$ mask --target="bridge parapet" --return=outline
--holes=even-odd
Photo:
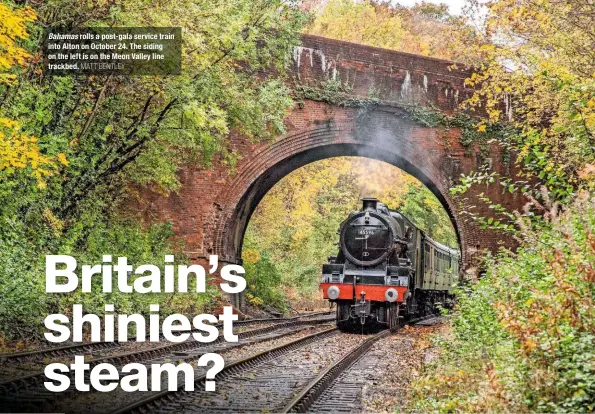
[[[310,35],[304,35],[302,39],[303,43],[293,51],[292,73],[294,80],[297,84],[322,87],[329,82],[335,82],[355,97],[366,98],[375,98],[385,102],[392,102],[402,105],[432,106],[446,113],[452,113],[464,99],[469,98],[474,91],[465,85],[465,80],[473,74],[471,69],[447,60],[433,58],[378,48]]]

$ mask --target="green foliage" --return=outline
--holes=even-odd
[[[523,229],[525,241],[516,254],[507,251],[487,261],[487,275],[475,285],[462,289],[452,321],[454,337],[440,343],[443,353],[427,374],[415,384],[416,410],[426,411],[503,412],[592,412],[595,408],[595,279],[595,200],[586,196],[558,216],[558,207],[552,206],[548,225],[535,225],[527,218],[518,224]]]
[[[20,333],[23,338],[33,337],[45,311],[62,309],[74,301],[82,301],[87,311],[98,310],[109,299],[121,310],[144,312],[148,300],[158,301],[183,312],[206,306],[209,295],[175,295],[164,297],[114,295],[107,297],[97,290],[89,295],[43,295],[44,254],[72,254],[80,263],[97,263],[102,254],[125,255],[136,263],[162,263],[164,254],[181,254],[183,248],[166,241],[172,232],[160,225],[142,224],[139,218],[126,213],[138,188],[146,186],[165,194],[179,190],[178,171],[187,162],[209,167],[216,158],[233,169],[238,156],[228,146],[230,132],[242,133],[255,142],[271,139],[283,132],[283,116],[292,103],[288,89],[283,82],[291,48],[299,42],[299,34],[306,17],[294,2],[278,0],[187,0],[149,3],[137,0],[121,0],[105,2],[81,2],[77,0],[52,0],[32,3],[38,19],[26,18],[29,35],[19,33],[20,45],[33,58],[29,66],[21,65],[11,69],[12,83],[0,85],[0,246],[0,287],[3,298],[0,310],[0,327],[9,337]],[[182,75],[165,77],[131,76],[57,76],[41,72],[39,58],[43,27],[70,27],[107,26],[182,26]],[[24,168],[12,168],[21,155],[9,146],[15,136],[28,145],[23,152],[28,158]],[[53,166],[47,174],[35,167],[47,162]],[[4,136],[11,138],[5,146]]]
[[[100,264],[104,254],[110,254],[114,257],[126,256],[133,266],[148,263],[161,264],[165,253],[176,254],[178,262],[185,259],[179,247],[168,241],[173,233],[170,225],[164,224],[144,228],[134,221],[115,218],[105,219],[91,209],[77,225],[64,232],[51,228],[51,223],[46,221],[39,226],[25,226],[18,222],[5,220],[2,227],[10,227],[10,234],[2,230],[0,240],[0,259],[4,265],[0,267],[0,295],[3,299],[0,304],[0,330],[10,337],[25,339],[36,337],[42,325],[44,315],[50,312],[68,312],[73,303],[82,303],[85,311],[102,314],[105,303],[113,303],[119,312],[148,312],[148,303],[162,303],[164,311],[171,310],[174,303],[178,311],[187,311],[196,306],[202,308],[210,299],[210,294],[190,294],[178,297],[173,303],[167,294],[151,294],[135,295],[116,292],[109,294],[102,292],[101,278],[94,278],[91,294],[84,294],[77,290],[71,294],[45,295],[45,254],[67,254],[75,256],[79,264]]]
[[[60,216],[67,216],[77,207],[80,200],[97,192],[111,193],[121,177],[143,184],[159,185],[164,192],[178,187],[176,172],[183,163],[193,161],[208,167],[217,153],[232,165],[236,158],[227,146],[227,136],[232,129],[256,140],[267,139],[283,132],[282,117],[291,104],[288,90],[280,79],[283,75],[289,47],[298,42],[298,33],[303,17],[293,4],[274,0],[248,1],[187,1],[153,4],[149,14],[141,12],[144,8],[134,0],[129,0],[96,6],[65,0],[40,4],[38,11],[40,23],[53,27],[58,24],[69,28],[85,22],[92,25],[171,26],[181,25],[183,29],[183,75],[155,78],[144,77],[92,76],[83,78],[41,76],[31,67],[32,76],[23,74],[19,88],[2,90],[4,100],[0,114],[19,121],[25,132],[38,137],[40,146],[48,153],[64,152],[71,164],[62,173],[62,180],[68,180],[68,196],[60,200]],[[256,76],[257,71],[276,68],[276,76]],[[32,44],[32,51],[37,53],[38,44]]]
[[[447,132],[452,128],[458,128],[461,134],[460,141],[467,151],[477,145],[481,151],[488,151],[488,145],[492,142],[498,142],[504,145],[514,136],[515,130],[513,126],[503,122],[487,122],[463,112],[457,112],[452,115],[448,115],[432,107],[416,107],[409,110],[413,119],[425,126],[435,128]]]
[[[595,376],[594,275],[593,268],[595,248],[592,232],[595,222],[595,207],[592,196],[595,177],[593,135],[594,116],[592,43],[593,29],[593,5],[572,1],[497,0],[484,4],[479,12],[484,23],[478,30],[483,40],[468,43],[466,61],[474,64],[478,72],[466,81],[476,92],[466,103],[467,109],[487,114],[488,119],[475,125],[477,132],[489,132],[491,126],[502,121],[509,125],[498,138],[520,168],[519,179],[514,180],[485,168],[463,177],[452,193],[461,197],[474,186],[500,185],[502,191],[524,197],[528,201],[522,212],[509,212],[482,193],[480,197],[494,213],[491,218],[477,214],[474,206],[466,204],[461,208],[484,228],[506,231],[522,245],[517,253],[505,252],[486,261],[487,276],[460,294],[456,313],[452,316],[453,336],[441,342],[443,354],[423,379],[417,382],[415,411],[506,412],[592,412],[595,408]],[[467,137],[463,140],[475,141],[472,133]],[[568,210],[561,214],[559,202]]]
[[[271,260],[266,252],[261,256],[257,256],[256,261],[244,260],[244,267],[246,271],[247,293],[249,297],[251,304],[257,306],[267,305],[282,311],[286,311],[286,299],[282,289],[282,275],[276,266]],[[249,250],[251,243],[248,241],[245,248]]]
[[[361,108],[362,111],[373,108],[381,102],[378,98],[374,96],[372,89],[368,97],[354,97],[352,88],[348,85],[338,80],[329,79],[315,84],[307,84],[300,82],[295,84],[293,88],[293,92],[296,99],[302,100],[306,99],[316,101],[325,102],[336,106],[353,107]]]
[[[404,197],[404,201],[399,210],[413,220],[417,226],[427,232],[434,239],[450,246],[457,246],[458,242],[456,234],[453,230],[452,226],[447,225],[448,216],[439,201],[434,197],[429,196],[427,189],[418,185],[409,184],[408,192]]]

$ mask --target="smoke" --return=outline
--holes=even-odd
[[[398,134],[382,125],[383,119],[372,112],[359,113],[356,122],[357,137],[361,144],[356,147],[354,160],[352,164],[357,179],[359,198],[374,197],[387,204],[390,199],[400,198],[403,193],[407,191],[410,183],[417,180],[396,166],[401,162],[395,154],[395,144],[400,140]],[[392,209],[398,206],[391,205]]]
[[[387,204],[392,208],[398,208],[404,201],[411,185],[418,186],[422,185],[417,179],[401,170],[385,162],[370,158],[354,157],[351,161],[353,172],[356,177],[356,183],[358,190],[359,199],[366,197],[374,197]]]

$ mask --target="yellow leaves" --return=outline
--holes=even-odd
[[[503,112],[498,109],[495,109],[497,104],[498,103],[490,103],[490,106],[487,112],[490,119],[490,120],[494,121],[498,121],[502,113]]]
[[[253,264],[259,261],[261,257],[258,251],[250,249],[245,249],[242,253],[242,258],[244,262],[248,263]]]
[[[58,161],[63,165],[66,166],[69,164],[64,153],[58,153],[57,156]]]
[[[63,165],[68,165],[68,161],[63,153],[58,154],[57,157],[53,157],[42,154],[38,145],[36,137],[20,133],[20,124],[16,121],[4,118],[0,118],[0,171],[7,175],[12,175],[18,170],[28,169],[31,176],[35,178],[40,189],[46,189],[46,178],[53,175],[57,171],[56,159]]]
[[[17,131],[20,129],[20,124],[16,121],[5,118],[0,118],[0,127],[2,126],[4,127],[13,129]]]
[[[531,338],[527,338],[522,344],[523,347],[526,351],[530,352],[534,350],[538,345],[536,341]]]
[[[258,307],[263,305],[264,303],[264,301],[260,298],[251,294],[252,293],[246,293],[246,297],[248,301],[251,305]],[[254,289],[254,286],[251,286],[252,289]]]
[[[5,118],[0,118],[0,171],[6,175],[10,175],[21,169],[29,169],[32,176],[36,178],[39,189],[46,188],[45,178],[52,175],[55,170],[55,163],[53,157],[46,156],[41,153],[35,137],[20,133],[21,125],[16,121]],[[30,55],[26,50],[19,46],[19,42],[29,38],[26,24],[36,20],[36,15],[32,7],[14,8],[0,2],[0,84],[12,84],[17,80],[16,75],[6,72],[16,66],[25,66]],[[66,166],[66,157],[62,153],[58,160]]]
[[[26,62],[30,55],[27,51],[18,45],[19,41],[28,39],[29,35],[27,31],[26,23],[32,22],[36,19],[36,15],[33,9],[27,6],[23,8],[13,9],[3,3],[0,3],[0,72],[5,72],[16,66],[25,66]],[[0,73],[0,84],[5,83],[14,83],[16,76],[12,74]]]
[[[381,3],[369,0],[331,0],[324,3],[323,7],[307,30],[308,33],[343,40],[406,52],[449,59],[454,58],[453,54],[460,46],[459,38],[466,36],[466,31],[458,27],[430,18],[422,12],[414,11],[405,14],[400,10]]]

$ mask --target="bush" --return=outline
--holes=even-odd
[[[114,257],[125,256],[133,267],[150,263],[163,268],[164,254],[174,254],[178,263],[184,261],[181,247],[169,241],[173,233],[170,223],[158,224],[145,228],[135,221],[118,218],[107,220],[97,220],[85,222],[80,233],[75,229],[67,232],[58,239],[40,227],[35,237],[24,237],[21,233],[0,239],[0,306],[0,330],[7,338],[26,340],[40,338],[45,315],[58,312],[69,314],[73,304],[82,304],[86,313],[104,314],[104,304],[114,304],[117,312],[149,314],[149,304],[160,303],[162,314],[173,313],[183,313],[192,314],[206,309],[213,301],[218,292],[214,286],[207,284],[208,291],[204,294],[193,293],[179,294],[165,293],[125,294],[115,290],[111,293],[103,293],[101,278],[93,278],[91,293],[81,293],[80,287],[71,293],[45,294],[45,269],[44,254],[67,254],[76,258],[78,265],[101,263],[103,254],[109,254]],[[118,286],[114,275],[113,287]],[[27,231],[24,225],[22,231]]]
[[[554,212],[547,224],[522,221],[524,242],[516,254],[505,252],[487,261],[487,275],[474,286],[461,290],[456,310],[452,316],[453,338],[438,340],[443,352],[440,358],[414,386],[414,409],[441,411],[461,410],[471,412],[500,411],[589,412],[595,411],[595,233],[595,200],[584,196],[559,216]]]
[[[244,260],[245,276],[247,284],[247,296],[251,305],[256,306],[270,306],[282,311],[286,310],[287,305],[285,297],[281,288],[282,284],[282,275],[270,258],[266,253],[260,254],[254,250],[249,249],[245,249],[243,256]]]

